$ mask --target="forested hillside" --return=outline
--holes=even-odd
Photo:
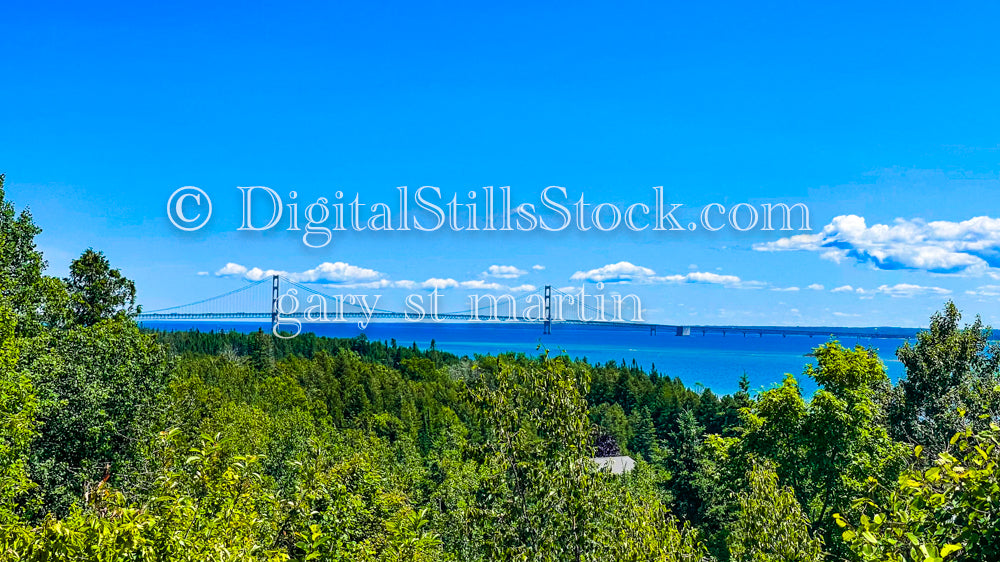
[[[547,353],[466,358],[402,343],[303,336],[283,341],[262,332],[145,332],[134,323],[136,287],[99,252],[90,249],[71,264],[69,278],[51,277],[33,239],[40,232],[29,213],[4,200],[0,178],[0,554],[3,560],[60,561],[401,561],[556,560],[626,561],[1000,560],[1000,377],[1000,351],[978,319],[967,325],[951,302],[930,319],[930,328],[897,352],[907,375],[893,386],[874,351],[828,342],[818,347],[800,375],[787,374],[783,383],[752,395],[745,381],[734,396],[695,392],[665,373],[645,372],[633,364],[594,365]],[[622,476],[599,471],[590,458],[619,454],[637,459],[636,469]],[[807,400],[798,389],[800,377],[812,378],[820,389]]]

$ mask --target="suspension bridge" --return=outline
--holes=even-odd
[[[449,311],[423,310],[419,321],[438,321],[475,323],[490,322],[515,323],[538,325],[544,334],[550,334],[554,326],[580,327],[585,326],[610,329],[648,331],[649,335],[672,334],[679,336],[701,335],[784,336],[838,337],[902,339],[912,337],[917,330],[896,328],[876,328],[709,325],[678,325],[628,321],[623,318],[622,301],[608,303],[602,298],[595,307],[577,296],[548,285],[515,298],[509,295],[485,297],[481,295],[470,300],[470,307],[464,310]],[[330,294],[318,288],[292,280],[282,275],[274,275],[221,294],[189,303],[141,313],[136,319],[140,321],[209,321],[248,320],[271,321],[272,331],[281,328],[281,322],[295,321],[303,324],[338,322],[353,320],[394,320],[415,321],[416,310],[398,311],[379,308],[367,301],[367,295]],[[614,304],[614,311],[607,311],[607,304]],[[294,306],[288,306],[289,299],[294,300]]]

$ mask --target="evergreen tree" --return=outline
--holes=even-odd
[[[683,410],[678,416],[678,429],[669,438],[669,449],[663,456],[661,463],[670,474],[669,487],[673,495],[678,514],[690,521],[697,521],[701,505],[696,484],[699,474],[698,457],[700,446],[704,437],[704,429],[697,421],[691,410]]]
[[[273,372],[275,367],[275,349],[273,337],[270,333],[266,333],[261,329],[254,333],[250,342],[250,352],[249,354],[252,367],[259,373],[264,374],[269,374]]]
[[[656,441],[656,432],[649,409],[645,407],[633,410],[629,417],[629,434],[630,436],[628,444],[629,450],[641,455],[643,459],[648,459],[657,446]]]
[[[141,307],[135,304],[136,290],[134,282],[124,277],[118,269],[113,269],[103,253],[88,248],[82,255],[70,264],[70,277],[65,279],[75,320],[81,326],[92,326],[105,319],[121,315],[130,318],[141,312]]]

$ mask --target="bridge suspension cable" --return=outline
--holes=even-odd
[[[173,313],[208,313],[204,310],[184,310],[205,305],[210,305],[204,308],[210,308],[214,305],[220,303],[227,297],[237,296],[235,303],[231,302],[225,304],[236,304],[239,310],[232,310],[218,311],[222,313],[231,312],[246,311],[246,305],[248,305],[248,299],[239,296],[245,296],[255,288],[264,285],[270,278],[252,282],[246,285],[222,294],[181,305],[177,305],[169,307],[148,311],[144,311],[140,316],[149,315],[159,315]]]
[[[578,303],[579,295],[572,295],[548,285],[519,297],[521,301],[542,294],[542,310],[538,317],[527,317],[510,308],[512,299],[491,296],[476,308],[460,311],[437,314],[436,320],[479,322],[484,310],[488,310],[489,318],[504,321],[541,323],[546,334],[551,333],[551,324],[586,325],[612,328],[649,330],[651,335],[656,335],[658,328],[666,328],[680,336],[717,334],[724,336],[728,334],[798,336],[878,338],[905,339],[913,336],[917,330],[906,331],[896,328],[848,328],[761,326],[686,326],[623,321],[617,320],[607,321],[604,311],[585,302]],[[353,302],[343,296],[331,295],[321,290],[282,276],[270,276],[215,296],[180,305],[145,311],[137,316],[137,320],[205,320],[244,319],[271,320],[273,330],[278,319],[279,285],[284,283],[305,294],[338,300],[338,309],[332,316],[341,318],[396,319],[409,319],[406,312],[398,312]],[[563,317],[561,308],[563,299],[597,315],[592,319],[569,319]],[[315,321],[306,313],[300,311],[293,314],[295,318]],[[556,296],[559,302],[552,306]],[[508,307],[505,315],[502,307]],[[354,307],[348,311],[343,307]]]

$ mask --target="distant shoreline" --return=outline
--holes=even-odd
[[[459,356],[492,355],[509,352],[536,355],[544,351],[586,360],[593,365],[633,363],[648,372],[655,368],[661,375],[681,378],[688,387],[700,385],[721,394],[736,393],[739,376],[746,372],[755,390],[781,383],[786,373],[801,374],[806,364],[814,362],[809,355],[815,347],[830,341],[830,337],[801,335],[770,335],[716,334],[702,335],[696,331],[689,336],[679,337],[671,333],[630,330],[609,330],[587,325],[554,325],[551,334],[543,334],[540,325],[484,323],[433,323],[383,322],[370,324],[365,331],[350,323],[331,323],[308,325],[316,337],[351,338],[363,335],[371,341],[396,342],[402,346],[416,345],[421,348],[435,347]],[[846,347],[858,346],[875,348],[891,380],[897,380],[906,373],[895,355],[895,350],[921,330],[909,328],[893,328],[897,337],[880,339],[844,337],[837,339]],[[236,331],[246,333],[269,329],[270,322],[206,322],[190,321],[142,322],[142,327],[170,331]],[[815,389],[808,378],[800,377],[803,395],[811,395]],[[880,332],[891,333],[889,328],[879,328]]]

